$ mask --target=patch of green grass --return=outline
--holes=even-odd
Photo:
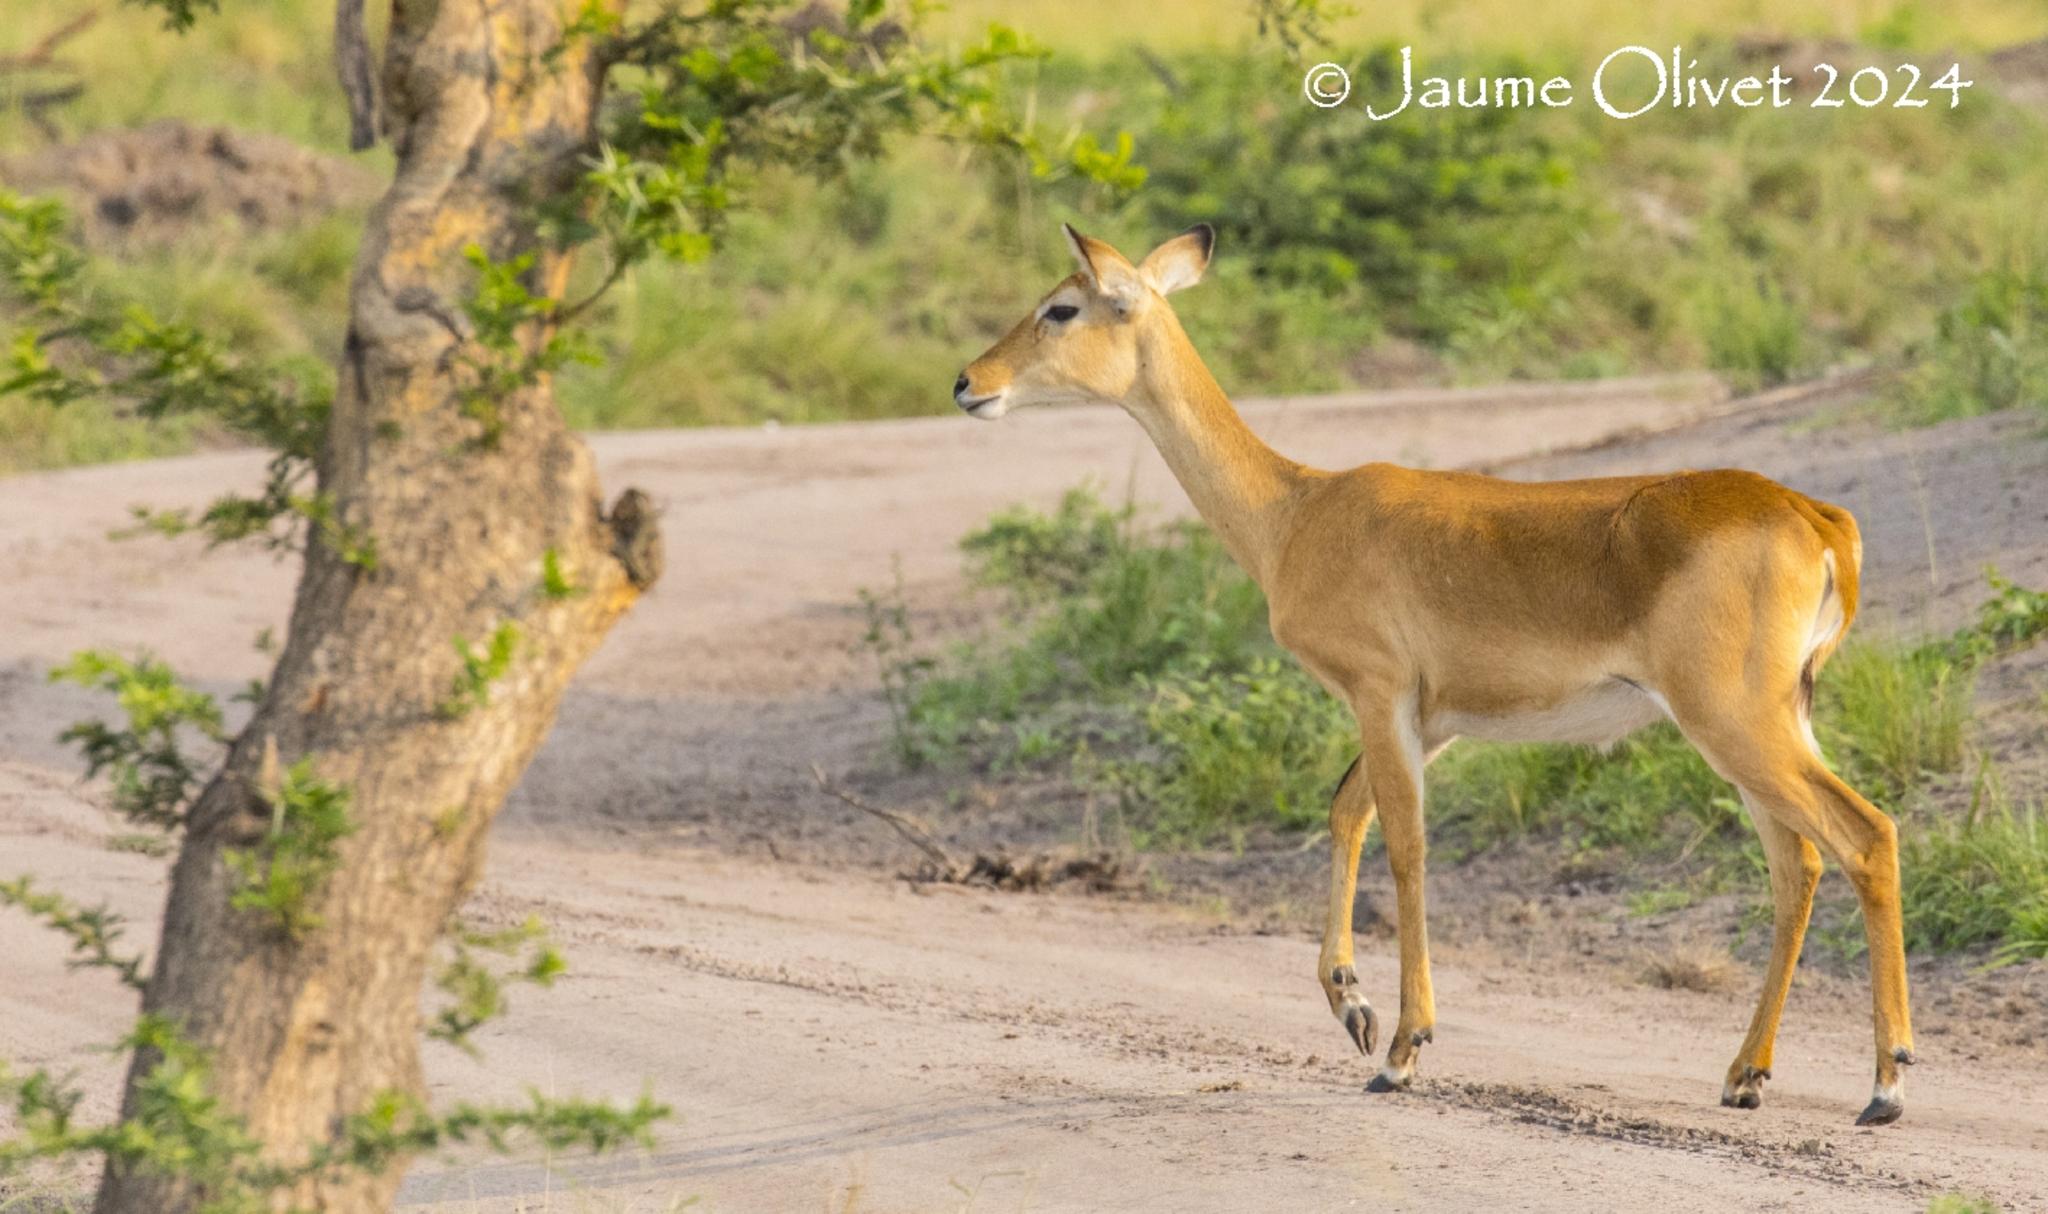
[[[1944,1194],[1931,1199],[1925,1214],[2002,1214],[2002,1207],[1988,1197],[1964,1194]]]
[[[1696,896],[1692,890],[1673,886],[1653,886],[1630,893],[1627,902],[1627,908],[1630,914],[1637,917],[1649,917],[1685,908],[1695,901]]]
[[[1698,327],[1706,346],[1707,366],[1723,373],[1739,388],[1752,389],[1784,382],[1802,368],[1804,335],[1809,320],[1780,284],[1751,273],[1738,260],[1727,275],[1701,283],[1697,293]]]
[[[198,232],[168,247],[140,247],[90,261],[82,289],[122,305],[135,304],[152,315],[192,325],[216,336],[239,356],[290,367],[318,392],[330,389],[346,323],[346,276],[362,221],[359,211],[334,214],[301,229],[252,235],[220,230]],[[80,399],[55,407],[9,392],[0,392],[0,473],[162,457],[232,441],[228,428],[201,412],[181,412],[146,422],[100,399]],[[6,307],[0,305],[0,343],[13,337]]]
[[[218,432],[199,417],[188,415],[147,424],[99,402],[79,401],[58,409],[16,397],[0,397],[0,475],[85,465],[161,458],[185,453]]]
[[[1950,951],[1997,945],[1996,957],[2003,960],[2048,957],[2048,819],[2038,807],[2014,807],[1997,790],[1980,787],[1968,811],[1960,817],[1922,811],[1902,823],[1900,860],[1903,910],[1908,948]]]
[[[1847,644],[1819,676],[1814,730],[1849,781],[1877,800],[1893,800],[1921,784],[1928,775],[1955,771],[1962,765],[1975,687],[1975,664],[1956,660],[1936,645],[1908,645],[1881,640]]]
[[[105,846],[111,851],[138,854],[159,859],[170,854],[174,846],[170,837],[160,834],[125,832],[109,836],[105,841]]]
[[[1622,741],[1610,751],[1551,745],[1458,744],[1430,769],[1428,782],[1433,814],[1455,850],[1476,851],[1529,831],[1568,832],[1592,847],[1667,854],[1693,850],[1706,840],[1739,841],[1743,837],[1740,804],[1671,725],[1659,725]]]
[[[1851,641],[1820,676],[1815,717],[1816,732],[1851,782],[1880,800],[1902,800],[1924,783],[1927,776],[1959,771],[1965,761],[1977,672],[1986,661],[2029,644],[2048,632],[2048,593],[2017,586],[1993,568],[1985,570],[1990,593],[1973,620],[1950,635],[1912,643],[1882,640]]]
[[[719,255],[697,264],[645,263],[596,307],[591,328],[603,361],[569,370],[558,383],[564,411],[575,426],[592,428],[833,421],[955,412],[949,388],[958,367],[1025,312],[1044,290],[1070,271],[1051,216],[1025,242],[984,177],[945,149],[910,143],[884,165],[858,169],[839,186],[824,186],[789,175],[769,174],[752,183],[753,207],[733,217]]]
[[[1914,366],[1887,395],[1886,409],[1896,419],[1916,425],[2025,407],[2048,415],[2048,259],[2036,263],[1992,269],[1971,283],[1962,299],[1941,313],[1933,335],[1914,351]]]
[[[88,9],[98,17],[83,33],[63,44],[62,55],[87,85],[79,98],[50,114],[66,130],[137,125],[165,115],[271,131],[323,150],[340,153],[348,149],[348,114],[331,61],[333,7],[318,0],[267,0],[263,4],[233,6],[222,18],[198,21],[187,33],[175,34],[164,29],[163,13],[134,4],[103,4],[88,0],[55,0],[23,9],[0,30],[0,53],[19,52]],[[39,134],[14,106],[0,106],[0,144],[22,146]],[[382,42],[382,21],[377,5],[368,6],[374,46]],[[373,164],[385,153],[372,153]]]

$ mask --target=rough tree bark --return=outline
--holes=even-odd
[[[569,677],[657,572],[658,546],[646,500],[629,491],[607,515],[589,452],[564,426],[545,380],[501,402],[503,433],[488,444],[464,412],[464,246],[477,243],[499,261],[536,248],[535,201],[571,186],[589,146],[603,69],[584,46],[544,61],[581,0],[396,0],[382,74],[387,119],[398,160],[394,183],[371,217],[352,279],[351,326],[318,477],[344,520],[375,537],[375,568],[360,569],[317,540],[308,550],[286,645],[265,699],[193,809],[175,871],[147,1011],[171,1017],[215,1056],[217,1092],[280,1161],[295,1160],[385,1090],[424,1095],[418,1055],[421,986],[436,939],[480,873],[485,831],[545,735]],[[316,898],[322,926],[294,942],[253,914],[232,910],[223,850],[252,845],[270,823],[257,786],[269,743],[286,765],[308,757],[318,777],[349,789],[356,832],[342,841],[340,865]],[[460,668],[452,638],[481,642],[507,621],[521,630],[514,663],[482,705],[462,715],[440,713]],[[110,1168],[96,1204],[101,1214],[158,1214],[190,1208],[196,1196],[163,1177]],[[293,1203],[333,1213],[388,1209],[403,1168],[307,1183]],[[542,555],[551,549],[580,594],[553,598],[542,592]],[[558,296],[568,268],[563,257],[542,254],[533,290]],[[156,1060],[137,1056],[130,1085]]]

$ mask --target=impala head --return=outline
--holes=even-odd
[[[955,403],[972,416],[989,421],[1016,407],[1040,403],[1123,402],[1139,380],[1141,340],[1148,330],[1172,318],[1163,296],[1200,281],[1214,247],[1214,230],[1203,223],[1163,243],[1135,266],[1108,244],[1062,227],[1080,269],[1049,292],[1010,332],[964,370],[954,385]]]

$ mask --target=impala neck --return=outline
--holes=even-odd
[[[1169,310],[1140,336],[1138,381],[1123,404],[1148,433],[1188,497],[1236,562],[1264,586],[1268,582],[1305,468],[1275,452],[1248,427]]]

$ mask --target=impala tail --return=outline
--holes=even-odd
[[[1816,675],[1839,646],[1856,614],[1859,600],[1862,543],[1857,525],[1848,510],[1798,495],[1797,504],[1826,547],[1822,559],[1826,577],[1812,635],[1801,666],[1799,705],[1802,721],[1810,721]]]

